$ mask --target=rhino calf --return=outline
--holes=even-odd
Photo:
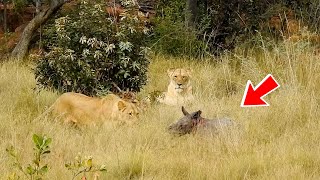
[[[235,125],[235,122],[227,118],[215,119],[212,120],[201,117],[201,113],[202,113],[200,110],[192,113],[191,114],[187,112],[183,106],[182,107],[182,111],[184,115],[181,119],[174,123],[170,125],[168,129],[171,134],[182,135],[188,134],[193,132],[202,131],[209,131],[212,133],[217,133],[217,132],[226,128],[231,127]]]

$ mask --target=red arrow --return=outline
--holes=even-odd
[[[248,80],[244,94],[243,99],[242,97],[241,107],[248,107],[265,106],[269,106],[269,104],[262,99],[263,97],[280,87],[279,83],[277,82],[271,74],[269,74],[254,88],[250,80]]]

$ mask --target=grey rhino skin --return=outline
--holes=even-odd
[[[192,113],[191,114],[187,112],[183,106],[182,107],[182,111],[185,116],[176,122],[170,125],[168,129],[171,134],[179,135],[183,135],[188,134],[199,131],[208,131],[212,133],[216,133],[226,128],[231,127],[235,125],[235,122],[227,118],[215,119],[212,120],[201,117],[201,113],[202,113],[200,110]]]

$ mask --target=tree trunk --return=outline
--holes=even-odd
[[[186,13],[186,20],[187,26],[192,27],[196,26],[195,25],[195,22],[197,14],[197,0],[187,0],[186,7],[187,12]]]
[[[3,25],[4,31],[6,34],[7,30],[7,2],[6,1],[8,0],[3,0],[4,11],[3,16]]]
[[[40,12],[41,1],[40,0],[36,0],[36,14],[39,14]]]
[[[45,23],[54,12],[60,8],[63,4],[67,2],[66,0],[52,0],[50,1],[50,5],[48,8],[44,8],[43,11],[39,12],[28,24],[25,28],[20,37],[18,44],[17,44],[12,52],[11,57],[19,59],[23,59],[27,54],[28,52],[28,48],[33,35],[40,26],[41,24]]]

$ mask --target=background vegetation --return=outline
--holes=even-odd
[[[72,175],[63,165],[73,159],[79,153],[84,156],[93,156],[96,164],[105,164],[107,171],[100,174],[102,179],[226,179],[241,179],[245,178],[254,179],[316,179],[320,177],[319,170],[320,160],[319,127],[320,97],[319,90],[320,70],[320,60],[313,48],[301,42],[297,44],[285,43],[280,46],[276,45],[272,51],[263,50],[263,46],[244,55],[241,50],[234,54],[221,56],[219,63],[212,63],[211,60],[200,63],[188,59],[178,58],[169,58],[165,56],[155,56],[150,64],[149,75],[150,79],[140,95],[155,90],[165,90],[168,82],[165,71],[170,67],[191,67],[194,73],[193,78],[196,100],[194,104],[186,108],[190,111],[202,109],[204,117],[212,118],[228,116],[232,118],[243,126],[243,133],[217,137],[190,135],[182,137],[171,137],[166,130],[168,125],[182,116],[180,107],[170,107],[163,105],[156,105],[147,110],[142,116],[138,124],[133,126],[107,127],[84,127],[79,130],[65,126],[51,118],[34,119],[53,103],[59,94],[48,91],[41,91],[38,95],[32,90],[36,83],[33,74],[30,70],[30,64],[20,63],[14,61],[3,63],[0,69],[0,100],[1,140],[0,151],[4,152],[7,147],[11,145],[24,152],[19,154],[24,164],[31,161],[32,148],[31,139],[33,133],[45,134],[53,139],[51,146],[51,153],[46,158],[49,168],[45,178],[50,179],[71,179]],[[272,73],[282,86],[265,99],[272,105],[265,108],[241,108],[240,103],[246,81],[250,78],[256,85],[267,73]],[[15,171],[10,159],[5,153],[1,153],[0,158],[2,165],[0,171],[6,176]],[[233,91],[229,91],[231,83],[235,87]]]
[[[134,21],[130,21],[139,17],[134,9],[128,11],[124,19],[118,19],[99,12],[99,6],[65,6],[42,27],[41,34],[35,34],[31,47],[42,47],[44,54],[32,54],[29,59],[4,59],[0,63],[0,147],[1,179],[25,179],[29,177],[40,177],[44,179],[79,179],[84,175],[91,179],[95,176],[105,179],[320,179],[320,122],[320,74],[319,1],[313,0],[275,1],[253,0],[232,1],[198,0],[196,4],[191,0],[154,1],[155,16],[149,19],[145,17]],[[139,92],[138,97],[145,97],[154,91],[165,91],[169,82],[166,71],[174,67],[190,67],[193,71],[193,78],[195,102],[185,108],[190,111],[203,110],[203,116],[209,118],[230,117],[242,126],[241,131],[216,136],[195,134],[178,137],[170,136],[165,128],[182,116],[181,107],[171,107],[161,104],[155,104],[142,113],[138,123],[131,126],[85,126],[78,129],[64,125],[50,116],[38,118],[57,98],[64,91],[74,91],[95,95],[111,89],[111,81],[124,89],[128,88]],[[265,98],[271,107],[255,108],[241,108],[240,103],[246,83],[250,79],[255,86],[270,72],[282,86]],[[150,47],[154,53],[147,56],[139,47]],[[98,55],[100,46],[109,47],[109,52],[103,51]],[[149,27],[152,23],[152,30],[145,34],[144,27]],[[39,83],[50,88],[37,90]],[[43,1],[43,8],[49,2]],[[134,63],[140,64],[138,69]],[[124,42],[131,42],[125,46]]]
[[[296,0],[292,1],[282,0],[273,0],[269,1],[263,0],[229,0],[225,1],[213,0],[190,0],[186,1],[182,0],[169,1],[165,0],[159,0],[157,10],[157,21],[161,23],[156,23],[154,38],[158,47],[155,49],[173,55],[182,54],[194,57],[200,57],[205,52],[217,55],[226,50],[231,51],[238,45],[245,42],[256,43],[255,39],[258,31],[266,37],[277,39],[287,38],[294,34],[300,34],[299,29],[305,26],[309,27],[314,32],[318,32],[320,25],[319,17],[320,13],[318,9],[320,5],[319,1],[313,0]],[[186,19],[188,19],[188,12],[185,7],[189,4],[195,6],[190,9],[195,9],[192,18],[195,23],[192,27],[186,28]],[[188,37],[183,33],[189,33]],[[164,24],[166,28],[162,28]]]

